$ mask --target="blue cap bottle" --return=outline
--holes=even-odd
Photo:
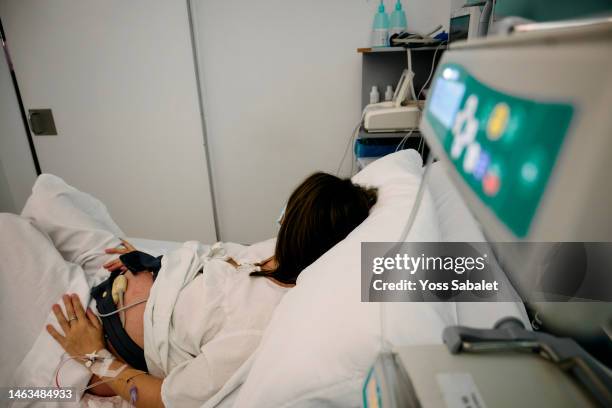
[[[403,31],[406,31],[407,27],[406,16],[401,4],[400,0],[397,0],[395,7],[395,10],[391,13],[390,20],[390,27],[389,36],[399,33]]]
[[[378,8],[378,12],[375,14],[372,31],[372,36],[371,43],[372,47],[383,47],[388,46],[389,30],[389,19],[387,14],[385,11],[385,7],[382,0],[381,0]]]

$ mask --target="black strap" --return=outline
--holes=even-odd
[[[161,262],[162,256],[156,257],[140,251],[133,251],[128,253],[124,254],[119,257],[124,266],[134,274],[147,270],[152,272],[155,279],[161,267]]]

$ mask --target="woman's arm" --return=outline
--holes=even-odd
[[[101,325],[94,313],[89,308],[86,313],[77,295],[64,295],[63,300],[66,308],[67,318],[63,313],[59,305],[55,304],[52,309],[65,335],[61,335],[53,326],[48,325],[47,330],[51,335],[64,349],[75,360],[87,366],[88,358],[94,354],[102,354],[105,347]],[[109,377],[99,372],[94,372],[104,381],[108,381],[108,385],[122,398],[133,403],[138,407],[163,407],[161,396],[161,390],[162,380],[126,365],[115,358],[106,370],[117,370],[125,366],[115,377]],[[97,360],[89,368],[94,371],[100,371],[97,368],[103,363]],[[136,400],[132,401],[134,395],[132,389],[136,392]]]
[[[161,399],[161,393],[162,379],[157,378],[142,371],[127,366],[114,378],[110,377],[100,376],[102,381],[111,381],[107,383],[115,393],[125,400],[131,402],[137,407],[164,407],[163,403]],[[120,361],[116,360],[111,363],[109,370],[117,370],[125,364]],[[133,388],[137,394],[132,394]],[[136,401],[131,401],[134,395]]]

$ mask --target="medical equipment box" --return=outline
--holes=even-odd
[[[534,354],[511,352],[488,354],[450,354],[444,345],[401,346],[388,353],[382,353],[369,373],[363,387],[363,408],[425,408],[436,407],[458,408],[553,407],[557,408],[572,407],[592,407],[597,406],[587,393],[556,365]]]
[[[418,128],[420,117],[420,111],[416,104],[405,106],[393,106],[389,103],[381,103],[367,106],[364,116],[364,127],[367,132],[397,132],[406,131]]]

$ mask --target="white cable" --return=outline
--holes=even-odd
[[[430,154],[425,165],[424,171],[420,182],[416,197],[407,222],[402,232],[398,241],[398,247],[402,245],[404,241],[410,232],[413,226],[424,195],[425,186],[431,163],[433,162],[433,155],[430,151]],[[393,343],[387,339],[386,331],[385,302],[383,301],[379,303],[379,311],[381,342],[381,352],[387,352],[391,351],[393,347]],[[421,110],[418,101],[423,91],[431,79],[434,70],[437,53],[440,48],[445,42],[441,42],[434,52],[431,69],[428,77],[415,99],[419,110]],[[397,152],[404,145],[406,141],[412,134],[415,129],[411,129],[401,140],[396,149]],[[418,150],[424,147],[423,139],[420,139]],[[408,59],[409,69],[411,69],[411,63],[410,54],[408,51]],[[422,151],[420,153],[422,158]]]
[[[439,50],[442,45],[446,44],[445,40],[444,42],[443,40],[436,48],[433,55],[431,67],[429,75],[427,79],[421,88],[417,96],[417,106],[421,111],[421,109],[418,103],[418,99],[421,95],[423,91],[428,84],[431,79],[436,65],[435,64],[436,57]]]
[[[83,393],[90,389],[91,389],[100,385],[110,383],[116,381],[116,378],[110,378],[112,379],[103,380],[96,382],[82,389],[81,389],[80,393]]]
[[[406,238],[411,230],[416,218],[425,190],[425,186],[431,163],[433,162],[433,154],[430,154],[425,165],[424,171],[420,182],[418,191],[415,199],[415,203],[412,208],[409,218],[400,238],[398,241],[399,242],[403,243]]]
[[[400,150],[404,147],[405,143],[412,134],[413,132],[414,134],[414,129],[411,129],[401,140],[398,144],[395,151],[397,151],[396,152]]]
[[[147,301],[149,299],[147,298],[142,300],[141,300],[120,308],[112,312],[103,314],[97,313],[98,318],[99,317],[108,317],[120,312],[124,310],[126,310],[139,304],[141,304]]]
[[[419,139],[418,151],[421,157],[423,157],[424,149],[425,146],[424,139],[421,135],[420,141]]]
[[[120,310],[121,310],[119,314],[121,323],[122,326],[125,327],[125,310],[121,309],[125,306],[123,302],[124,299],[123,298],[124,293],[122,291],[120,294],[119,303],[118,305]]]
[[[411,95],[413,100],[417,100],[417,96],[414,87],[414,76],[415,76],[414,72],[412,68],[412,64],[411,49],[407,47],[407,63],[408,75],[410,75],[410,85]]]
[[[350,147],[353,146],[355,140],[359,130],[361,127],[365,114],[365,107],[358,123],[355,127],[347,144],[342,158],[339,164],[336,172],[336,176],[339,176],[343,164],[345,160]],[[352,175],[353,167],[354,163],[351,163],[351,177]],[[352,156],[354,159],[354,150]]]
[[[414,204],[412,208],[406,225],[400,236],[400,238],[397,242],[396,248],[400,248],[403,245],[404,241],[410,232],[414,223],[424,195],[426,181],[430,166],[433,161],[433,155],[430,154],[426,163]],[[379,304],[379,312],[381,341],[381,352],[387,352],[391,351],[393,347],[393,343],[387,339],[386,332],[385,301],[381,301]]]
[[[422,109],[418,101],[423,91],[430,81],[434,72],[436,56],[441,46],[445,44],[445,42],[441,42],[435,49],[433,57],[430,71],[427,79],[422,86],[415,100],[417,108],[422,112]],[[415,129],[411,129],[401,140],[398,144],[396,148],[396,152],[402,149],[406,142],[409,137],[411,136]],[[419,143],[418,150],[421,150],[422,138]],[[408,64],[411,64],[411,59],[412,58],[408,57]],[[411,70],[411,66],[409,65],[408,69]],[[422,146],[424,151],[424,143]],[[410,53],[407,54],[410,55]]]

